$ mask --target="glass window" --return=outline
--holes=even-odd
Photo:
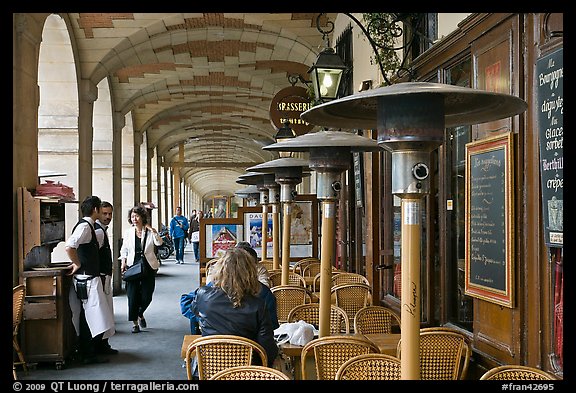
[[[471,297],[464,294],[465,270],[464,272],[465,247],[465,144],[471,141],[471,126],[461,126],[447,129],[447,143],[450,153],[448,158],[450,162],[449,169],[450,178],[449,185],[449,192],[452,203],[451,210],[448,206],[448,229],[447,240],[448,244],[447,271],[448,276],[446,289],[448,294],[455,294],[446,298],[451,299],[447,305],[449,322],[471,331],[473,322],[473,301]],[[471,87],[471,65],[470,58],[448,69],[446,73],[446,83],[466,87]]]

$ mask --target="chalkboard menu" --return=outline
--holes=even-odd
[[[513,308],[513,238],[513,221],[512,217],[513,205],[512,190],[513,172],[512,168],[513,138],[511,132],[496,137],[466,144],[466,237],[465,270],[466,274],[465,289],[466,294]]]
[[[541,197],[542,202],[545,243],[550,247],[563,247],[563,48],[537,60],[538,104],[538,117],[541,185],[542,192]]]

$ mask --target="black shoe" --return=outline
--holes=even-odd
[[[91,356],[93,357],[88,357],[83,359],[82,362],[82,364],[86,365],[93,364],[97,364],[108,363],[109,361],[109,359],[105,358],[101,358],[97,356]]]
[[[139,317],[139,323],[142,328],[146,328],[147,326],[147,325],[146,321],[144,317]]]
[[[101,349],[97,352],[100,354],[107,355],[114,355],[118,354],[119,351],[110,347],[106,347]]]
[[[138,325],[134,325],[132,329],[132,333],[140,333],[140,331],[141,331],[139,326]]]

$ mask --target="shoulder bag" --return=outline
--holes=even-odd
[[[133,265],[128,268],[124,273],[122,277],[123,281],[133,281],[142,279],[146,273],[144,264],[147,263],[144,258],[143,251],[141,251],[135,258]],[[145,248],[146,238],[148,230],[145,230],[145,233],[143,243]]]

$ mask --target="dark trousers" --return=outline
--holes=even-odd
[[[194,252],[195,260],[197,263],[199,260],[199,242],[193,242],[193,248]]]
[[[185,237],[180,237],[182,238],[174,238],[173,240],[175,251],[175,256],[177,261],[183,261],[184,259],[184,255]]]
[[[128,320],[133,321],[137,321],[138,317],[142,317],[145,311],[151,303],[155,286],[155,273],[148,270],[146,276],[140,280],[130,281],[126,281],[126,288],[128,303]]]
[[[85,359],[90,358],[96,356],[96,348],[102,340],[103,332],[94,337],[92,337],[89,327],[87,323],[83,307],[81,308],[80,317],[79,342],[78,349],[80,356]]]

